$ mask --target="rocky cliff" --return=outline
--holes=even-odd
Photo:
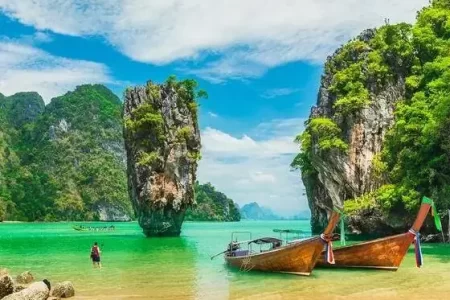
[[[30,221],[83,220],[123,221],[133,219],[132,209],[127,194],[125,150],[123,145],[122,126],[122,104],[119,98],[103,85],[83,85],[64,95],[54,98],[46,107],[38,93],[20,93],[7,97],[0,96],[0,219]]]
[[[367,30],[348,45],[336,51],[334,55],[328,58],[325,73],[322,77],[316,106],[311,109],[310,119],[326,119],[335,124],[339,131],[339,136],[346,145],[345,152],[337,148],[321,149],[319,134],[313,137],[311,148],[311,162],[314,170],[310,172],[306,171],[302,174],[312,215],[312,227],[314,232],[319,233],[327,222],[326,209],[334,205],[342,208],[345,200],[355,198],[375,190],[381,186],[382,181],[373,171],[373,161],[377,154],[381,152],[384,137],[394,122],[394,114],[395,102],[403,97],[405,91],[404,84],[404,79],[401,75],[379,88],[376,79],[367,74],[367,81],[364,86],[370,92],[368,104],[356,112],[347,114],[342,114],[336,106],[339,97],[333,91],[334,79],[339,71],[347,69],[362,60],[363,64],[358,71],[367,73],[368,62],[363,59],[369,56],[372,50],[368,45],[375,35],[375,30]],[[342,61],[343,56],[346,60]]]
[[[450,120],[447,79],[449,62],[447,47],[449,29],[443,25],[450,21],[450,1],[436,0],[418,13],[418,20],[414,26],[408,24],[386,25],[378,29],[368,30],[339,49],[326,61],[316,105],[312,110],[304,132],[296,138],[301,144],[301,151],[291,165],[300,168],[312,214],[311,224],[313,232],[318,233],[324,228],[327,219],[326,208],[334,205],[345,208],[349,230],[355,233],[382,235],[405,231],[414,219],[422,195],[433,197],[441,212],[445,212],[449,205],[448,197],[450,184],[449,178],[450,170],[445,166],[450,160],[448,136]]]
[[[227,197],[224,193],[217,191],[211,183],[201,184],[197,182],[195,185],[195,200],[196,204],[186,211],[186,220],[193,221],[217,221],[221,222],[240,221],[241,217],[237,204],[233,202],[233,200]]]
[[[10,124],[16,128],[20,128],[29,123],[33,122],[39,115],[43,113],[45,106],[44,102],[42,98],[38,93],[34,92],[20,92],[15,94],[8,97],[4,97],[4,101],[0,100],[4,105],[0,104],[0,106],[6,111],[8,111],[7,118]]]
[[[257,203],[256,202],[252,202],[242,206],[242,208],[240,208],[240,213],[243,219],[254,220],[277,220],[282,219],[281,217],[276,215],[272,210],[266,207],[261,206]]]
[[[128,183],[129,194],[140,225],[147,236],[179,236],[187,207],[194,203],[194,186],[196,179],[197,163],[200,158],[200,135],[197,120],[197,112],[196,97],[205,95],[204,91],[196,92],[197,83],[193,80],[177,81],[172,76],[163,84],[155,84],[149,81],[146,85],[127,89],[125,93],[124,114],[124,134],[127,157]]]
[[[0,93],[0,222],[8,218],[11,208],[16,206],[15,201],[18,197],[14,195],[21,193],[21,184],[18,182],[20,175],[25,172],[21,165],[19,149],[22,142],[21,128],[26,127],[30,129],[31,125],[44,110],[44,101],[36,92],[22,92],[6,97]]]

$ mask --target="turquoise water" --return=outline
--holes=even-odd
[[[117,231],[96,233],[75,231],[70,227],[75,223],[14,223],[0,224],[0,266],[9,269],[13,275],[29,269],[39,279],[47,278],[52,282],[71,280],[76,288],[76,299],[298,299],[422,299],[446,299],[450,292],[450,244],[425,245],[423,249],[425,262],[423,268],[416,269],[412,246],[399,271],[333,270],[316,269],[310,277],[252,272],[246,273],[228,269],[221,255],[212,261],[209,257],[224,250],[233,231],[251,231],[254,238],[271,235],[274,228],[294,228],[309,231],[309,221],[245,221],[236,223],[185,222],[181,238],[145,238],[137,223],[115,223]],[[89,258],[90,248],[94,241],[98,242],[102,251],[103,269],[93,269]],[[82,223],[86,225],[104,226],[104,223]],[[427,292],[432,287],[432,292]]]

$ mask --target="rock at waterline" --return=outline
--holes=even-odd
[[[198,161],[200,157],[200,133],[198,129],[195,82],[190,80],[178,82],[169,79],[166,83],[158,85],[148,81],[147,85],[128,89],[125,94],[124,113],[124,134],[127,159],[128,191],[140,225],[146,236],[179,236],[187,207],[194,203],[194,186]]]
[[[61,283],[57,283],[54,287],[51,293],[51,296],[59,298],[67,298],[72,297],[75,295],[75,291],[73,285],[70,281],[65,281]]]
[[[29,284],[33,282],[34,278],[30,271],[26,271],[16,277],[16,283],[23,284]]]
[[[32,284],[28,287],[18,292],[9,295],[2,299],[3,300],[46,300],[49,296],[49,292],[50,292],[48,287],[47,284],[42,281],[40,282],[36,282]]]
[[[12,294],[14,291],[14,283],[12,277],[7,274],[8,273],[3,273],[3,276],[0,272],[0,299],[1,299],[6,296]],[[0,271],[1,273],[1,269]]]

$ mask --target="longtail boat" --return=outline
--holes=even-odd
[[[111,225],[112,226],[95,227],[91,226],[75,225],[71,227],[77,231],[91,231],[100,232],[113,231],[115,230],[115,226]]]
[[[325,267],[364,268],[392,270],[397,270],[412,243],[415,243],[416,263],[419,268],[422,264],[422,254],[420,246],[420,230],[431,207],[432,207],[432,213],[435,217],[436,226],[438,227],[439,218],[432,200],[424,197],[419,211],[415,221],[409,231],[405,233],[382,238],[347,246],[340,247],[333,250],[334,261],[328,262],[325,258],[325,253],[321,255],[316,266]]]
[[[298,275],[309,275],[314,267],[325,245],[331,245],[332,233],[339,219],[339,213],[334,211],[331,214],[328,225],[322,234],[318,237],[314,237],[302,240],[287,242],[284,246],[281,239],[270,237],[244,241],[241,242],[233,241],[233,236],[228,248],[224,253],[227,264],[245,271],[255,270],[273,272],[288,273]],[[261,245],[269,245],[269,249],[257,252],[252,251],[252,244]],[[243,250],[241,246],[248,246],[249,250]]]

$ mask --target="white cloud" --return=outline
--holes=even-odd
[[[25,43],[20,43],[12,41],[0,39],[0,92],[6,95],[10,95],[20,91],[37,91],[47,103],[51,98],[62,94],[69,90],[74,89],[77,85],[85,83],[112,83],[107,67],[102,64],[87,61],[70,59],[54,56],[46,52]],[[46,39],[47,37],[40,35],[39,39]]]
[[[219,116],[217,114],[212,112],[208,112],[208,115],[211,117],[216,118]]]
[[[216,59],[191,72],[211,81],[220,82],[228,78],[240,78],[260,76],[269,68],[292,61],[305,60],[320,62],[338,46],[364,29],[383,24],[385,18],[389,18],[392,23],[404,21],[410,22],[414,20],[415,12],[423,6],[428,4],[428,0],[298,0],[271,0],[267,1],[253,0],[195,0],[187,1],[171,0],[163,1],[113,0],[107,1],[93,0],[86,4],[76,0],[22,0],[18,1],[0,0],[0,7],[6,14],[40,30],[50,30],[58,33],[79,36],[100,35],[126,55],[137,61],[159,64],[164,64],[182,59],[202,58],[211,53]]]
[[[306,119],[300,118],[292,118],[288,119],[275,119],[268,122],[261,123],[253,130],[251,134],[256,137],[260,138],[266,136],[278,136],[295,137],[303,130]]]
[[[263,158],[268,157],[275,157],[280,155],[293,153],[297,151],[297,145],[293,144],[293,136],[278,136],[267,140],[257,141],[246,135],[244,135],[240,138],[236,138],[219,130],[213,129],[208,127],[203,131],[202,138],[203,148],[205,152],[220,154],[224,157],[230,156],[233,157],[246,157],[250,156]]]
[[[49,34],[45,32],[43,32],[37,31],[32,37],[35,42],[40,43],[47,43],[52,41],[53,39],[53,37]]]
[[[274,210],[279,213],[286,215],[291,215],[308,208],[306,198],[303,194],[303,186],[298,172],[292,172],[289,166],[292,160],[298,151],[298,146],[293,141],[294,137],[303,129],[303,119],[288,119],[284,120],[273,120],[259,125],[250,132],[253,137],[244,134],[240,137],[236,137],[216,129],[208,128],[202,131],[202,158],[200,162],[198,175],[200,182],[210,182],[240,205],[255,201]]]
[[[277,180],[273,174],[267,173],[261,171],[257,171],[249,174],[252,181],[258,183],[269,184],[276,183],[277,181]]]
[[[48,43],[54,40],[51,34],[45,32],[39,31],[34,32],[36,33],[30,34],[26,34],[18,36],[19,37],[12,38],[5,36],[0,36],[0,42],[6,43],[6,42],[25,45],[34,46],[45,43]]]
[[[295,93],[299,91],[301,89],[291,88],[274,88],[276,89],[271,89],[264,91],[261,95],[261,97],[268,99],[270,99],[278,97],[290,95]]]

